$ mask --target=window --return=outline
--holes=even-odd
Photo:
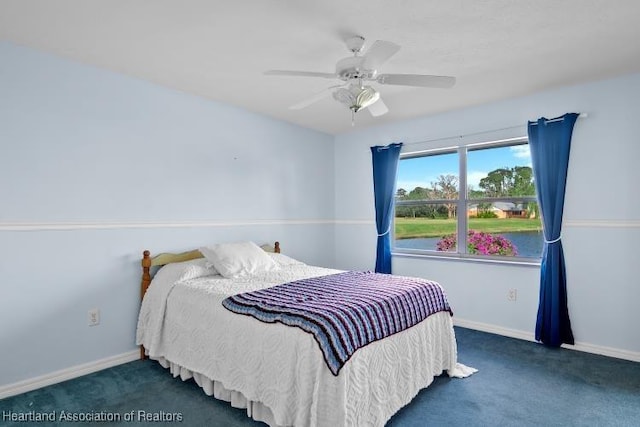
[[[401,155],[398,168],[394,234],[394,251],[402,253],[437,254],[445,256],[457,256],[516,260],[521,259],[540,259],[543,245],[543,236],[536,196],[528,142],[526,138],[479,144],[424,153],[405,153]],[[458,246],[457,241],[465,242]]]

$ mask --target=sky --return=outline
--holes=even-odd
[[[398,168],[397,183],[397,189],[404,188],[408,193],[417,186],[431,188],[431,182],[435,182],[438,176],[451,174],[458,177],[458,153],[439,155],[400,160]],[[527,144],[515,146],[483,149],[479,150],[469,150],[467,155],[468,183],[474,190],[479,190],[479,181],[492,171],[501,167],[531,166],[529,147]]]

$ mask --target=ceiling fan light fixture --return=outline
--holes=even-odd
[[[365,108],[379,100],[380,96],[379,92],[370,86],[361,86],[353,84],[347,88],[341,88],[336,90],[333,94],[334,99],[349,107],[353,112],[357,112],[362,109]]]
[[[356,105],[359,106],[358,110],[364,108],[365,108],[379,100],[380,96],[379,92],[369,86],[362,88],[356,99]]]

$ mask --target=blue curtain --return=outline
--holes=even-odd
[[[378,236],[377,243],[377,250],[375,272],[391,274],[391,244],[390,233],[393,211],[394,193],[395,189],[398,161],[402,143],[396,143],[385,146],[377,146],[371,147],[373,167],[374,195],[375,201],[376,223]]]
[[[541,268],[540,293],[535,338],[548,346],[559,347],[564,343],[575,344],[569,317],[567,302],[565,261],[561,239],[561,231],[566,182],[572,132],[578,113],[569,113],[554,119],[541,118],[536,122],[528,122],[528,135],[535,181],[542,221],[545,241],[542,255]]]

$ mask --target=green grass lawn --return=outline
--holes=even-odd
[[[430,237],[439,237],[456,232],[457,219],[404,218],[395,218],[395,238],[400,239]],[[541,226],[539,219],[505,218],[506,219],[488,218],[469,218],[469,229],[492,233],[516,232],[527,231],[541,231]]]

